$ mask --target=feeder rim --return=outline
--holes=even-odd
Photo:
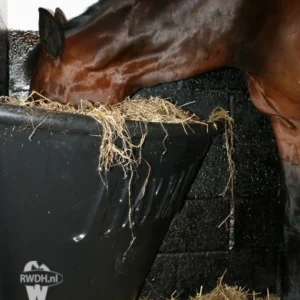
[[[89,116],[64,112],[52,111],[40,108],[34,108],[14,105],[7,103],[0,103],[0,124],[4,124],[34,128],[47,131],[91,135],[101,135],[102,131],[101,124]],[[153,135],[155,139],[160,136],[166,136],[166,130],[169,137],[181,137],[185,135],[192,136],[214,136],[223,133],[225,129],[225,121],[205,122],[208,124],[189,124],[189,126],[185,126],[187,134],[184,132],[182,124],[172,123],[164,123],[152,122],[146,122],[128,120],[126,123],[127,128],[131,136],[137,137],[137,128],[142,125],[144,129],[147,123],[147,135],[148,137]]]

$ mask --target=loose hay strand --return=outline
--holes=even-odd
[[[224,108],[216,107],[212,113],[208,121],[214,122],[222,119],[225,123],[225,144],[227,156],[229,176],[225,187],[223,191],[220,196],[224,197],[229,190],[230,194],[230,212],[228,216],[218,225],[218,228],[222,227],[225,223],[226,225],[229,218],[231,225],[230,235],[230,239],[234,242],[234,227],[232,223],[234,222],[235,201],[234,196],[234,191],[236,175],[236,171],[235,164],[233,159],[234,149],[234,126],[235,126],[233,118],[229,116],[229,112],[223,109]]]
[[[225,121],[225,143],[227,155],[229,175],[227,183],[225,187],[225,188],[221,194],[221,196],[225,196],[228,190],[230,191],[232,199],[234,196],[234,191],[235,177],[236,171],[235,164],[233,160],[234,148],[234,126],[235,126],[233,118],[229,116],[229,115],[228,111],[227,111],[222,108],[218,107],[213,110],[213,111],[209,118],[210,123],[211,122],[215,122],[219,120],[221,120]]]

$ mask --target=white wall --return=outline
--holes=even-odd
[[[48,9],[50,9],[54,11],[56,7],[60,7],[64,12],[68,19],[78,15],[85,11],[86,8],[98,0],[88,0],[84,1],[74,0],[7,0],[8,2],[8,28],[18,30],[38,30],[38,8],[41,7]],[[5,0],[0,0],[0,6],[2,1],[7,1]]]
[[[8,0],[0,0],[0,14],[2,19],[7,26],[7,1]]]

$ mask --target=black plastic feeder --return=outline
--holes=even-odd
[[[151,173],[147,181],[149,170],[146,162],[142,161],[132,182],[132,216],[134,240],[131,247],[132,233],[129,227],[129,202],[128,189],[130,177],[125,178],[121,167],[114,167],[106,174],[104,182],[100,177],[97,170],[100,143],[98,123],[89,117],[62,113],[56,113],[5,104],[0,104],[0,175],[1,205],[0,209],[2,294],[4,300],[131,300],[136,299],[172,219],[182,206],[189,187],[201,163],[210,147],[213,137],[224,130],[224,123],[217,122],[217,128],[213,125],[192,125],[193,133],[189,129],[187,135],[181,125],[165,124],[163,128],[159,123],[149,123],[147,136],[142,151],[143,158],[151,165]],[[132,121],[127,123],[133,139],[139,139],[138,123]],[[34,298],[33,293],[39,294]]]

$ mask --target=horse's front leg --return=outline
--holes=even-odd
[[[285,179],[286,191],[285,213],[284,230],[285,248],[283,269],[282,272],[282,284],[283,300],[300,300],[300,165],[299,161],[300,147],[300,122],[295,120],[283,119],[279,117],[272,117],[272,123],[276,136]]]
[[[300,113],[299,109],[300,103],[300,96],[298,101],[291,101],[287,99],[283,99],[283,95],[270,87],[261,79],[256,79],[253,77],[249,76],[249,88],[252,101],[258,110],[270,116],[277,142],[279,154],[281,160],[285,181],[286,192],[284,230],[285,248],[282,275],[282,292],[283,300],[300,300]]]
[[[290,162],[284,161],[283,166],[286,180],[287,192],[287,198],[285,212],[285,227],[284,231],[286,248],[282,277],[283,300],[296,300],[300,299],[300,191],[299,193],[300,185],[300,166],[291,164]]]

